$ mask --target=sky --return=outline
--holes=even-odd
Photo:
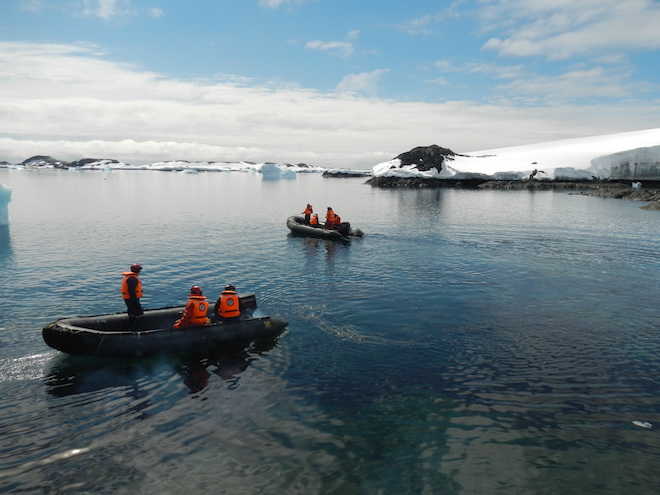
[[[18,162],[37,153],[68,160],[86,157],[114,158],[134,163],[169,160],[302,162],[325,167],[366,168],[416,146],[436,144],[461,152],[660,127],[660,0],[378,0],[0,0],[0,160]]]

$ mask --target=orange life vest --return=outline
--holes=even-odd
[[[220,303],[218,311],[218,316],[225,318],[234,318],[240,316],[239,299],[236,291],[232,291],[226,290],[221,293],[220,299]]]
[[[130,299],[130,296],[128,288],[128,279],[131,277],[135,277],[137,280],[137,284],[135,292],[137,298],[141,298],[143,295],[142,283],[138,277],[137,279],[137,274],[133,272],[122,272],[123,277],[120,291],[124,300]]]
[[[334,220],[335,214],[333,210],[331,209],[332,210],[328,210],[326,214],[326,226],[330,226],[334,224]]]
[[[312,207],[306,207],[303,213],[306,215],[310,215],[314,212],[313,211]]]
[[[208,317],[208,299],[204,296],[194,295],[190,295],[182,317],[174,323],[174,328],[179,328],[193,326],[201,326],[210,324],[210,321]]]
[[[310,221],[310,225],[319,225],[318,216],[317,217],[316,215],[312,217]]]
[[[334,217],[334,223],[335,225],[339,225],[341,222],[341,217],[339,215],[335,214]]]

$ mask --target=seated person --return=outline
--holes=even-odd
[[[207,325],[211,322],[208,317],[208,302],[207,298],[203,296],[201,288],[198,286],[191,286],[189,298],[182,315],[173,325],[174,328],[184,328]]]
[[[318,227],[319,225],[319,223],[318,214],[313,214],[310,221],[310,225],[314,227]]]
[[[226,319],[240,318],[240,307],[239,298],[235,286],[231,285],[227,285],[217,300],[215,307],[215,313],[219,318]]]
[[[335,214],[332,208],[328,206],[326,214],[325,228],[328,229],[333,229],[335,224]]]

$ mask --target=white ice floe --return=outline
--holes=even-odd
[[[638,161],[653,162],[660,166],[660,128],[646,130],[541,143],[528,145],[476,151],[446,159],[441,173],[433,168],[428,171],[420,171],[413,165],[402,167],[400,160],[396,159],[376,165],[372,170],[374,176],[413,177],[427,178],[460,177],[459,173],[483,174],[500,178],[520,178],[528,176],[533,170],[538,170],[537,179],[561,177],[574,178],[608,177],[613,167],[640,156]],[[616,153],[617,156],[605,157]],[[649,148],[642,151],[637,148]]]
[[[8,225],[9,223],[8,205],[11,200],[11,189],[7,186],[3,184],[0,184],[0,225]]]
[[[643,421],[632,421],[632,424],[639,427],[647,429],[651,429],[653,427],[652,423]]]

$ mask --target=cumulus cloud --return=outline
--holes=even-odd
[[[485,30],[503,30],[503,34],[491,37],[482,48],[510,56],[541,56],[551,59],[564,59],[575,56],[635,49],[652,50],[660,48],[660,3],[654,0],[582,0],[578,2],[566,0],[550,2],[539,0],[492,0],[484,5],[479,14]]]
[[[659,103],[576,106],[564,105],[519,108],[509,105],[486,105],[463,101],[438,103],[406,102],[360,97],[357,92],[323,93],[303,88],[258,85],[253,81],[175,79],[105,59],[94,46],[1,42],[0,51],[0,160],[16,162],[35,154],[49,154],[62,159],[75,159],[87,156],[116,158],[133,163],[170,159],[303,161],[324,166],[367,167],[418,145],[434,143],[465,151],[658,126]],[[343,85],[347,89],[363,91],[387,71],[383,69],[347,77]]]

